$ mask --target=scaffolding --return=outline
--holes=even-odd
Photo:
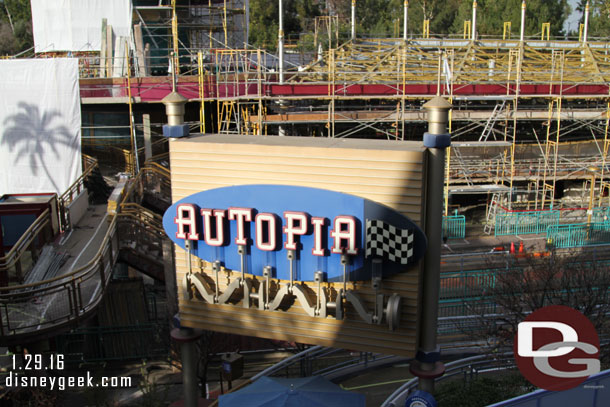
[[[420,37],[352,39],[340,45],[338,16],[316,16],[310,63],[299,66],[290,63],[290,50],[285,57],[284,81],[279,81],[279,57],[246,46],[248,14],[245,0],[162,0],[158,6],[139,6],[136,1],[134,9],[142,40],[137,37],[133,76],[164,74],[164,62],[141,71],[137,44],[156,43],[156,48],[140,52],[151,60],[174,56],[179,89],[188,99],[198,102],[200,132],[273,135],[280,125],[288,135],[332,137],[382,138],[387,140],[419,140],[426,120],[420,104],[437,94],[448,98],[454,107],[450,113],[451,148],[446,163],[445,216],[451,212],[451,197],[460,194],[476,194],[486,197],[488,204],[486,233],[495,226],[495,209],[555,210],[565,181],[582,182],[582,190],[598,190],[595,202],[601,206],[603,194],[609,190],[607,151],[610,149],[610,42],[556,40],[550,37],[550,25],[544,24],[535,38],[516,39],[511,36],[511,22],[505,22],[501,39],[468,36],[475,23],[465,24],[464,38],[434,38],[425,24]],[[152,87],[165,86],[162,82],[148,85],[145,80],[127,80],[127,91],[115,92],[118,83],[111,84],[113,95],[121,94],[129,104],[143,100]],[[128,127],[135,127],[132,117]]]

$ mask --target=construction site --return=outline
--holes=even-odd
[[[316,18],[315,51],[308,56],[285,47],[283,58],[259,49],[242,49],[244,6],[230,1],[193,5],[134,6],[135,50],[127,61],[116,49],[113,57],[96,55],[81,58],[81,93],[85,149],[108,145],[130,151],[132,161],[136,160],[133,146],[142,148],[145,131],[159,136],[164,119],[161,101],[171,90],[171,66],[176,66],[177,91],[186,98],[186,119],[193,133],[246,134],[311,137],[419,140],[424,130],[423,103],[438,93],[452,103],[451,120],[452,148],[447,160],[445,216],[465,215],[472,207],[487,203],[485,215],[468,216],[468,234],[494,233],[496,209],[541,211],[601,207],[607,194],[605,178],[608,147],[608,42],[587,39],[586,30],[581,29],[581,38],[571,41],[550,38],[548,25],[544,25],[536,38],[520,36],[508,21],[498,38],[473,39],[474,29],[470,21],[465,22],[463,38],[441,38],[428,32],[404,34],[403,38],[361,39],[357,37],[337,45],[338,27],[335,15]],[[322,37],[331,49],[322,48]],[[109,68],[119,66],[118,73]]]
[[[163,230],[161,215],[172,203],[171,194],[187,187],[171,185],[170,146],[162,127],[167,124],[166,106],[178,92],[189,134],[405,141],[421,141],[428,124],[423,104],[438,95],[450,102],[449,121],[451,144],[446,154],[443,215],[443,242],[438,336],[447,348],[468,347],[463,328],[472,323],[467,314],[491,309],[484,292],[508,261],[507,256],[530,253],[542,256],[553,250],[595,252],[599,259],[610,259],[610,154],[610,41],[588,37],[586,23],[580,26],[578,38],[552,38],[548,22],[534,36],[524,34],[525,1],[520,21],[504,22],[504,31],[492,36],[477,36],[476,5],[460,36],[444,36],[429,32],[429,21],[424,20],[422,33],[408,28],[408,1],[404,1],[403,28],[397,38],[363,38],[356,32],[352,14],[351,33],[340,33],[337,15],[316,16],[313,43],[305,50],[285,42],[281,21],[277,53],[248,46],[249,2],[245,0],[117,1],[117,16],[127,10],[127,24],[102,18],[99,47],[60,48],[55,41],[38,42],[32,59],[77,58],[81,122],[82,175],[64,192],[37,202],[36,220],[23,230],[23,235],[0,243],[0,343],[16,351],[32,346],[41,351],[56,350],[76,364],[158,357],[169,352],[168,320],[178,313],[174,261],[184,267]],[[72,233],[82,241],[85,229],[94,229],[95,244],[58,250],[57,241]],[[383,197],[384,204],[408,208],[414,198],[407,194],[389,196],[374,180],[366,187]],[[72,219],[70,209],[84,190],[88,190],[89,216]],[[249,183],[282,183],[271,175],[254,172],[242,176]],[[0,199],[0,218],[12,214],[14,199]],[[37,12],[32,0],[34,30],[45,9]],[[91,223],[92,216],[107,220],[102,228]],[[125,278],[145,278],[126,289]],[[247,346],[236,339],[217,352],[229,351],[226,346]],[[496,250],[491,262],[479,257]],[[210,164],[209,175],[214,178],[216,169]],[[55,250],[43,249],[55,241]],[[234,179],[220,180],[231,185]]]

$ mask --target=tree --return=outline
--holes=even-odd
[[[468,309],[473,317],[472,326],[477,326],[473,337],[485,340],[491,349],[511,349],[518,324],[531,312],[548,305],[564,305],[579,310],[592,322],[600,336],[606,336],[610,330],[607,316],[610,311],[610,273],[608,273],[608,260],[596,260],[596,253],[586,252],[576,255],[568,255],[562,256],[552,251],[548,257],[538,258],[529,257],[516,259],[504,269],[496,269],[493,276],[494,285],[485,287],[476,282],[465,282],[473,292],[478,294],[483,300]],[[492,303],[497,308],[492,312],[480,303]],[[608,357],[607,350],[602,346],[601,357]]]
[[[33,41],[31,15],[30,0],[0,0],[0,34],[2,37],[0,40],[0,54],[13,54],[27,50],[33,46]]]
[[[273,51],[277,50],[279,23],[278,1],[258,0],[250,0],[250,18],[249,43],[257,47],[261,47]],[[319,2],[308,0],[283,0],[284,14],[284,35],[285,39],[297,38],[302,33],[306,31],[313,31],[314,20],[315,16],[321,15],[321,10]]]
[[[409,3],[409,32],[412,33],[414,32],[420,34],[423,30],[423,20],[430,20],[430,32],[433,34],[441,34],[445,35],[453,32],[450,29],[455,23],[460,5],[464,3],[459,0],[450,0],[446,1],[432,0],[414,0]]]
[[[589,38],[594,37],[607,37],[610,32],[610,0],[592,0],[590,3],[590,8],[588,34]],[[586,2],[586,0],[581,0],[577,8],[577,11],[582,12],[581,16],[580,23],[584,23],[584,13]],[[577,34],[578,30],[574,33]]]
[[[477,0],[477,32],[481,35],[491,35],[498,36],[502,34],[504,22],[511,22],[512,33],[520,32],[522,0]],[[531,36],[540,33],[543,23],[550,23],[550,31],[552,36],[563,35],[563,25],[571,10],[566,0],[528,0],[526,4],[525,27],[525,36]],[[464,20],[472,20],[472,1],[465,1],[460,3],[459,9],[451,30],[456,33],[462,33]]]

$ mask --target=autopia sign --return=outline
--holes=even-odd
[[[328,281],[340,281],[346,266],[350,281],[369,280],[373,274],[373,262],[380,264],[381,278],[403,271],[423,255],[426,245],[426,236],[411,220],[387,206],[356,196],[321,189],[291,186],[267,185],[247,185],[226,187],[199,192],[174,203],[164,214],[163,223],[166,234],[179,246],[185,249],[187,240],[192,254],[210,262],[219,261],[228,269],[237,270],[244,268],[246,273],[261,276],[265,267],[271,267],[274,278],[288,280],[292,274],[296,281],[313,281],[317,272],[324,272]]]

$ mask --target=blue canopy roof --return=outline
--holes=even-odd
[[[365,398],[363,394],[354,393],[344,390],[337,385],[319,376],[300,378],[273,378],[264,376],[252,384],[235,392],[219,396],[219,407],[241,407],[245,406],[252,407],[260,406],[273,407],[299,407],[303,406],[314,407],[365,407]]]

